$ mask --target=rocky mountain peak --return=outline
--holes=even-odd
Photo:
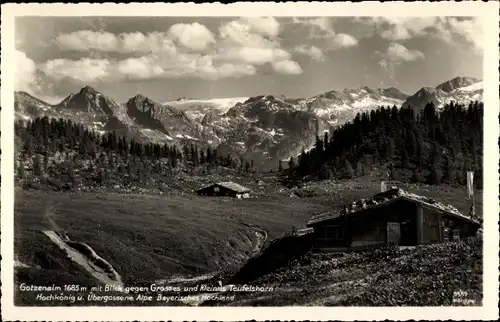
[[[473,86],[474,88],[470,89],[471,85],[480,83],[480,80],[470,77],[457,77],[439,85],[435,88],[431,87],[423,87],[413,95],[407,98],[402,107],[406,107],[410,106],[418,113],[423,109],[426,104],[432,102],[439,108],[445,104],[453,101],[457,103],[467,104],[471,101],[480,100],[482,99],[482,86]]]
[[[407,98],[409,95],[406,94],[394,87],[390,87],[382,90],[381,89],[381,93],[385,96],[388,96],[399,99],[403,100]]]
[[[126,104],[128,105],[132,104],[137,106],[138,105],[145,105],[143,104],[152,105],[156,105],[160,103],[155,102],[149,98],[141,94],[138,94],[128,100]]]
[[[69,95],[62,101],[56,106],[59,108],[70,109],[84,112],[89,113],[96,113],[100,115],[112,116],[113,115],[120,110],[119,106],[112,100],[101,93],[97,91],[93,88],[89,86],[84,86],[78,93]]]
[[[129,100],[131,100],[142,101],[148,99],[149,99],[149,98],[141,94],[138,94],[136,95]]]
[[[95,95],[99,94],[99,92],[95,90],[95,89],[90,86],[86,85],[88,86],[83,87],[80,91],[80,94],[88,94]]]
[[[126,103],[127,108],[129,112],[130,113],[134,113],[134,109],[140,112],[154,112],[152,111],[156,106],[160,106],[160,104],[141,94],[134,95],[136,96],[130,98]]]
[[[453,91],[455,89],[467,86],[478,82],[481,80],[471,77],[456,77],[448,81],[442,83],[436,87],[436,88],[448,93],[449,92]]]

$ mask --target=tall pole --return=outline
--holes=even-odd
[[[474,172],[472,171],[468,171],[467,174],[467,184],[469,199],[472,199],[472,204],[469,215],[472,217],[475,217],[475,202],[474,187],[473,180]]]

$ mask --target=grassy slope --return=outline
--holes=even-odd
[[[17,191],[15,206],[15,251],[22,263],[32,266],[38,266],[42,268],[59,267],[66,261],[63,254],[52,246],[48,238],[39,231],[56,229],[45,214],[49,213],[56,225],[67,231],[71,239],[87,243],[101,256],[112,264],[127,285],[140,285],[158,279],[168,278],[172,274],[193,274],[204,273],[237,264],[234,260],[250,254],[253,249],[256,229],[245,225],[250,223],[266,230],[271,239],[291,229],[292,225],[302,226],[312,213],[325,210],[325,206],[308,203],[300,199],[287,198],[286,203],[280,198],[264,201],[255,199],[241,200],[227,198],[204,198],[192,195],[166,197],[146,195],[94,194],[63,194]],[[43,264],[50,256],[57,265]]]

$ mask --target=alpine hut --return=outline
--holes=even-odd
[[[197,190],[197,195],[208,196],[226,196],[238,198],[249,198],[250,189],[236,183],[232,182],[218,182],[220,183],[215,183]]]
[[[396,188],[375,195],[369,199],[364,199],[326,213],[318,214],[310,219],[306,226],[314,229],[314,250],[326,252],[344,251],[375,248],[390,244],[405,246],[438,243],[475,235],[481,226],[481,222],[477,217],[463,215],[455,207],[441,203],[433,199],[418,195]]]

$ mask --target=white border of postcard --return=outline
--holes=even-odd
[[[148,4],[144,3],[124,4],[2,4],[1,31],[2,58],[1,71],[1,101],[3,105],[1,120],[2,175],[1,204],[1,223],[2,231],[1,250],[2,258],[1,269],[2,293],[1,306],[3,319],[27,321],[56,320],[60,321],[95,320],[117,321],[134,320],[195,320],[199,321],[216,320],[232,321],[241,320],[365,320],[449,319],[458,320],[483,320],[498,319],[498,255],[499,251],[498,220],[498,164],[499,160],[498,139],[499,128],[498,124],[499,106],[498,82],[499,3],[493,2],[419,2],[316,3],[301,2],[273,3],[201,4]],[[259,307],[255,308],[201,307],[58,307],[51,308],[17,307],[13,305],[13,159],[13,135],[14,65],[14,20],[16,16],[89,16],[101,16],[339,16],[479,16],[484,23],[484,102],[485,106],[484,139],[484,280],[484,298],[482,307],[342,307]]]

